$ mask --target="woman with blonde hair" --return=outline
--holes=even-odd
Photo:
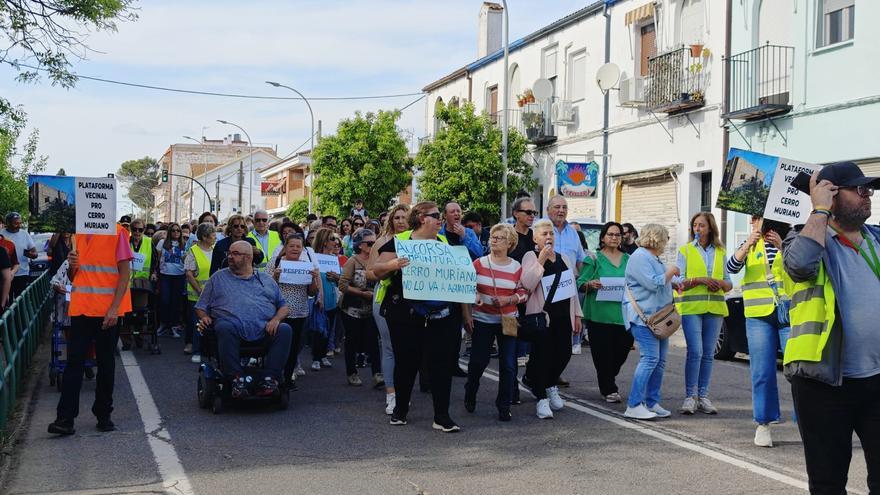
[[[385,414],[392,415],[396,401],[396,395],[394,378],[395,360],[387,321],[380,313],[380,307],[390,282],[386,279],[379,282],[374,293],[372,314],[377,326],[380,339],[380,353],[383,379],[385,383],[386,399]],[[407,216],[410,208],[409,204],[398,204],[390,209],[381,235],[377,239],[370,251],[367,274],[368,280],[377,281],[372,268],[379,255],[379,249],[395,236],[407,230],[408,226]]]
[[[682,317],[682,324],[687,346],[687,354],[685,368],[685,398],[679,412],[691,415],[698,410],[708,414],[716,414],[717,410],[707,396],[713,365],[715,347],[724,317],[729,315],[724,294],[733,288],[726,265],[725,250],[713,215],[708,212],[699,212],[691,217],[689,243],[681,247],[678,252],[677,265],[683,278],[682,291],[675,297],[676,305]]]
[[[528,373],[533,393],[538,400],[536,413],[539,419],[553,419],[553,411],[560,411],[565,405],[559,394],[557,384],[561,375],[571,358],[571,335],[581,333],[583,316],[575,286],[575,261],[554,251],[555,231],[553,224],[549,220],[543,219],[534,223],[532,227],[535,249],[524,254],[522,264],[522,286],[531,293],[526,303],[526,312],[523,325],[531,336],[533,346]],[[566,291],[564,285],[571,289]]]
[[[640,359],[633,376],[627,407],[624,416],[635,419],[646,420],[662,417],[669,417],[671,413],[660,405],[660,393],[668,348],[668,339],[658,339],[642,319],[639,312],[648,317],[673,302],[673,281],[678,282],[679,268],[674,265],[666,266],[659,258],[669,241],[669,234],[664,226],[657,224],[648,224],[643,227],[641,235],[638,240],[639,247],[630,257],[625,270],[625,296],[622,303],[624,325],[631,333],[638,344]],[[634,307],[633,299],[638,308]]]
[[[472,262],[477,275],[477,299],[471,315],[466,315],[464,323],[472,337],[472,343],[464,401],[467,412],[474,412],[479,381],[489,362],[491,344],[497,339],[499,346],[499,385],[496,402],[500,421],[511,421],[510,408],[516,383],[516,336],[504,334],[503,319],[515,322],[518,315],[517,304],[527,302],[528,294],[519,281],[523,272],[520,263],[508,255],[517,246],[518,237],[512,225],[504,223],[493,226],[489,232],[490,253]]]

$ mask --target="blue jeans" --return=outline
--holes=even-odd
[[[633,376],[631,389],[628,400],[628,407],[636,407],[640,404],[644,404],[648,407],[652,407],[661,401],[661,389],[668,348],[668,339],[657,339],[648,327],[635,324],[631,324],[630,331],[638,344],[640,355],[640,359]]]
[[[160,292],[160,307],[159,311],[161,323],[168,328],[179,323],[182,315],[181,306],[181,302],[186,300],[185,289],[186,291],[186,284],[185,275],[173,275],[159,274]]]
[[[777,381],[777,350],[784,350],[790,331],[790,327],[779,323],[776,313],[774,313],[766,317],[745,319],[749,351],[754,420],[759,424],[767,424],[781,418]]]
[[[723,316],[707,313],[702,314],[682,316],[682,326],[687,346],[687,352],[685,370],[685,397],[707,397],[714,360],[714,352],[723,320]]]
[[[474,320],[474,328],[472,334],[472,342],[471,353],[468,368],[468,377],[465,386],[466,398],[475,399],[479,388],[480,378],[488,365],[490,359],[489,354],[492,343],[497,337],[499,344],[499,386],[495,404],[500,411],[509,411],[515,385],[516,367],[516,338],[503,335],[501,323],[493,324]]]
[[[380,311],[381,305],[375,301],[373,304],[373,317],[376,323],[380,339],[380,350],[383,376],[385,383],[386,389],[394,388],[394,372],[395,362],[388,324],[385,318],[381,316]]]
[[[241,376],[243,372],[240,356],[240,333],[233,323],[226,320],[216,320],[214,324],[218,347],[218,353],[220,360],[223,374],[229,377]],[[281,382],[283,373],[291,349],[292,329],[287,323],[280,323],[277,328],[276,334],[271,337],[264,333],[263,338],[269,339],[268,351],[264,361],[264,369],[267,375]]]

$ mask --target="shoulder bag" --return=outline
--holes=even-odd
[[[518,334],[519,322],[516,316],[501,314],[502,334],[506,336],[517,337]],[[492,269],[491,262],[488,255],[486,257],[488,266],[491,274],[493,285],[493,290],[496,300],[498,299],[497,292],[497,288],[495,280],[494,270]]]
[[[637,303],[629,286],[627,285],[626,290],[629,300],[640,317],[645,324],[658,339],[662,340],[667,338],[675,333],[681,325],[681,316],[673,303],[666,305],[649,317],[646,317]]]

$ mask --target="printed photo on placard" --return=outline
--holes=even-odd
[[[31,232],[74,233],[76,215],[75,198],[75,177],[69,176],[58,176],[28,175],[29,209],[30,216],[28,228]]]
[[[740,149],[731,148],[728,155],[728,159],[724,169],[721,186],[715,207],[762,217],[764,212],[779,158],[777,157]]]

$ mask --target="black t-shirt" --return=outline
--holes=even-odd
[[[509,256],[516,261],[521,263],[525,254],[530,251],[534,251],[536,244],[533,238],[533,234],[530,228],[526,234],[517,233],[518,239],[517,244],[513,251],[510,252]]]
[[[632,245],[621,244],[620,249],[624,252],[630,255],[631,255],[638,249],[638,245],[636,243],[630,244]]]
[[[573,301],[570,299],[564,299],[554,303],[549,302],[545,307],[550,318],[550,323],[559,325],[566,324],[570,327],[570,305]],[[568,268],[561,255],[556,255],[556,261],[547,260],[544,264],[544,273],[543,277],[545,277],[566,271]],[[544,296],[549,296],[549,293]]]

